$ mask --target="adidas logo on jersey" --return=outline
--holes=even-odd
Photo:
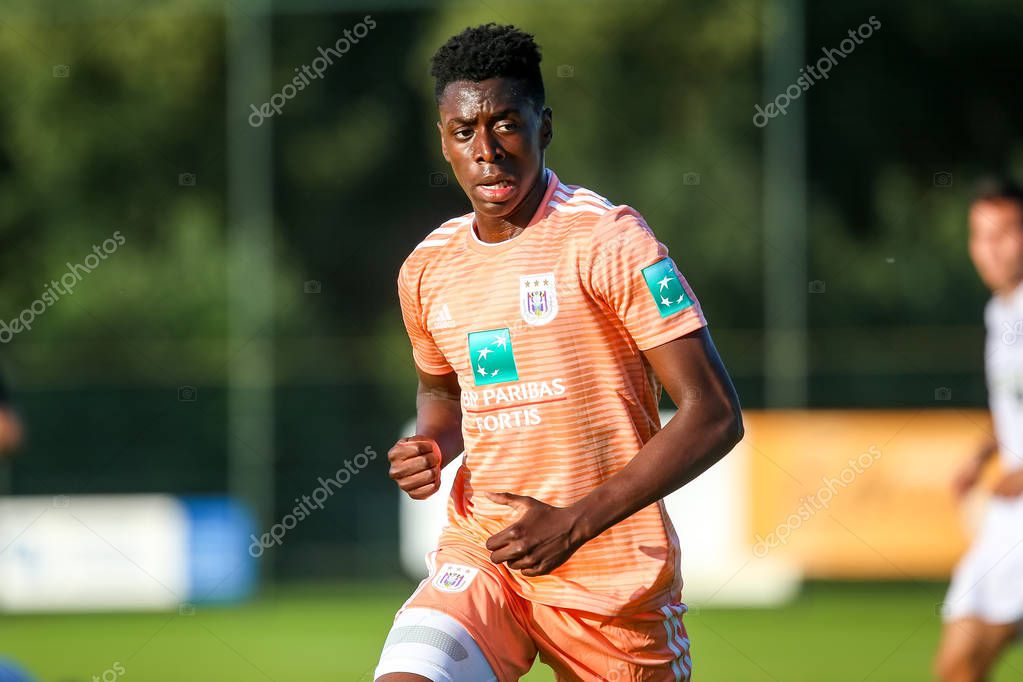
[[[455,322],[450,312],[448,305],[445,303],[437,313],[434,318],[433,322],[430,326],[435,329],[447,329],[455,326]]]

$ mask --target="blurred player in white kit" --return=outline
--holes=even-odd
[[[969,213],[969,253],[980,277],[993,294],[985,309],[986,339],[986,378],[995,434],[982,444],[976,455],[964,464],[953,482],[956,493],[962,498],[978,481],[987,462],[997,454],[1001,460],[1002,477],[996,484],[977,537],[957,566],[942,611],[944,627],[935,665],[935,676],[943,682],[978,682],[985,680],[1000,655],[1023,631],[1023,426],[1023,189],[999,181],[984,188],[972,202]]]

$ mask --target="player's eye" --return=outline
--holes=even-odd
[[[469,129],[459,129],[453,133],[456,138],[460,140],[465,140],[470,138],[473,132]]]
[[[509,122],[505,122],[498,125],[498,130],[501,130],[505,132],[511,132],[518,129],[517,123]]]

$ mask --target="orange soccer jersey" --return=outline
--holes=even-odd
[[[569,506],[622,469],[661,427],[657,408],[662,388],[641,352],[703,327],[706,323],[695,295],[642,216],[629,206],[614,204],[588,189],[564,184],[548,169],[546,194],[523,233],[494,245],[479,240],[471,213],[444,223],[421,241],[403,263],[398,280],[401,309],[417,366],[429,374],[457,373],[461,394],[465,455],[448,507],[449,523],[440,542],[467,542],[479,545],[514,521],[515,510],[491,502],[483,492],[509,492],[530,496],[554,506]],[[530,577],[508,570],[511,587],[526,600],[610,616],[654,610],[680,598],[679,542],[661,501],[620,522],[581,547],[567,562],[546,576]]]

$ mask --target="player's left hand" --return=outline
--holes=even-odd
[[[1023,471],[1017,471],[1004,475],[994,488],[993,493],[999,497],[1017,497],[1023,494]]]
[[[494,563],[505,563],[509,568],[519,570],[525,576],[537,576],[549,573],[565,562],[584,542],[579,536],[576,526],[576,515],[571,509],[551,506],[533,498],[505,492],[501,493],[486,492],[487,497],[493,502],[512,507],[521,513],[516,521],[487,540],[486,548],[492,552],[491,559]]]

